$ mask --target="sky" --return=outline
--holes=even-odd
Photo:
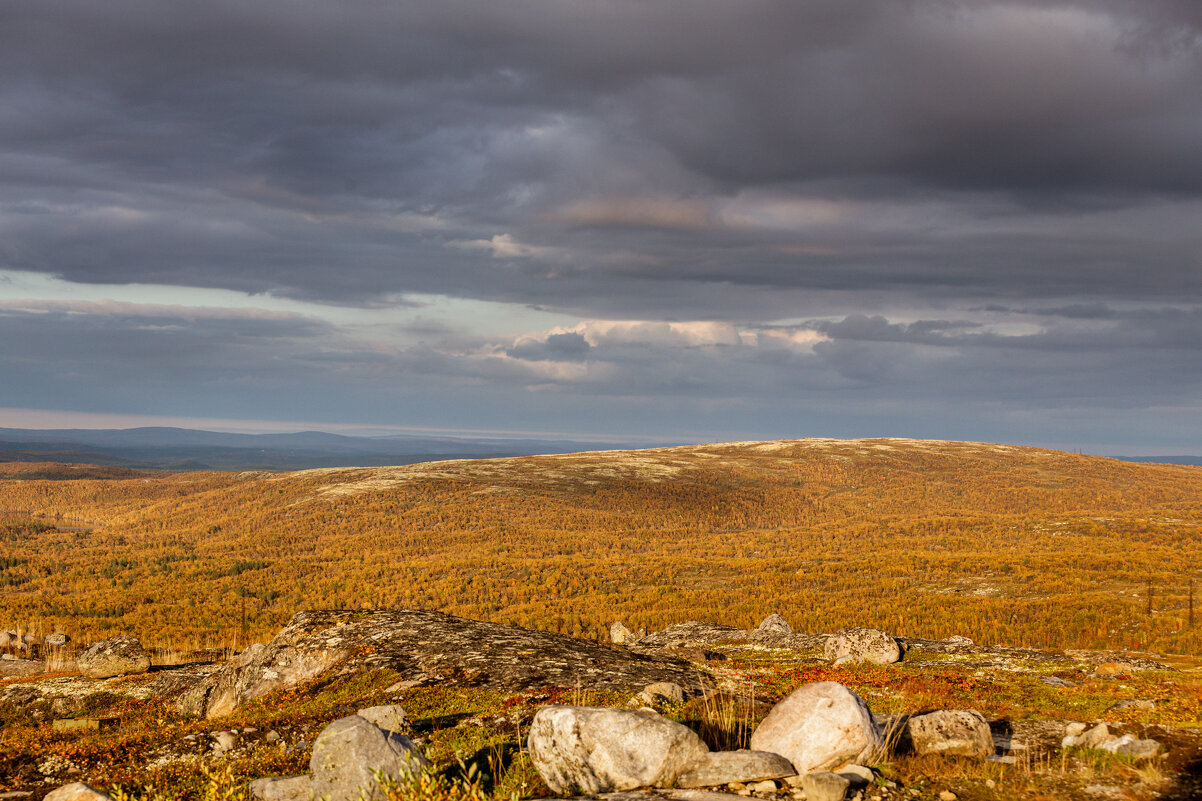
[[[0,427],[84,427],[164,422],[198,427],[512,433],[672,442],[806,437],[898,436],[1020,443],[1132,455],[1202,453],[1202,4],[1194,0],[739,0],[472,0],[378,1],[0,0]]]

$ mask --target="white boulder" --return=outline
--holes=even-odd
[[[830,770],[851,763],[871,762],[884,748],[882,735],[864,700],[846,687],[836,682],[818,682],[802,686],[777,704],[752,734],[750,744],[752,749],[780,754],[790,761],[799,774]]]
[[[569,795],[578,791],[588,795],[647,787],[667,787],[675,783],[679,776],[709,752],[708,748],[692,730],[648,710],[640,710],[563,706],[549,706],[541,708],[532,720],[527,750],[536,769],[553,793]]]

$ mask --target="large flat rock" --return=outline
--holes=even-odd
[[[516,691],[546,687],[583,687],[595,690],[634,691],[654,682],[669,681],[690,689],[698,686],[698,673],[685,661],[634,652],[568,636],[420,610],[337,610],[300,612],[266,645],[254,646],[185,693],[178,702],[182,711],[212,718],[230,713],[240,703],[335,670],[342,672],[387,668],[397,671],[410,686],[429,684],[482,687]]]

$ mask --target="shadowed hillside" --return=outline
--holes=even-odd
[[[1202,644],[1189,622],[1188,589],[1202,543],[1202,468],[1138,464],[1031,448],[912,440],[803,440],[428,463],[400,467],[319,469],[287,474],[182,474],[114,480],[36,481],[0,477],[0,508],[96,522],[95,531],[61,531],[9,521],[0,540],[0,615],[11,625],[94,636],[123,629],[181,647],[234,641],[245,631],[257,637],[275,630],[299,607],[414,606],[593,637],[614,619],[651,630],[692,617],[748,626],[777,610],[805,632],[868,624],[905,635],[941,638],[956,632],[980,641],[1034,646],[1130,648],[1182,653]]]

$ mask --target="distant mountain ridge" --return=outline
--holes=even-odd
[[[260,434],[244,434],[164,427],[143,427],[126,429],[22,429],[0,428],[0,462],[26,461],[108,465],[131,468],[163,470],[293,470],[322,467],[399,465],[448,458],[481,458],[571,452],[629,446],[564,440],[436,437],[397,435],[371,437],[342,435],[318,431]]]

